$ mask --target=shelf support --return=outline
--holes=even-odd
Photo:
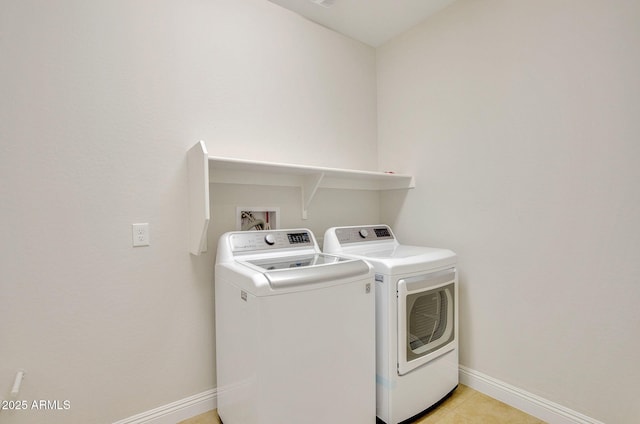
[[[324,173],[320,172],[321,173],[313,174],[303,177],[301,188],[302,208],[302,219],[304,220],[308,219],[308,214],[307,214],[309,206],[315,195],[325,175]]]
[[[187,154],[188,181],[189,201],[189,249],[192,254],[199,255],[207,250],[207,230],[210,219],[209,186],[209,177],[208,154],[206,146],[202,140],[191,148]]]

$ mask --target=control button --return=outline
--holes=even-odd
[[[363,229],[362,228],[359,232],[360,237],[363,238],[367,238],[368,234],[369,234],[368,231],[369,230]]]
[[[273,234],[267,234],[264,239],[265,242],[269,245],[274,245],[276,241],[276,240]]]

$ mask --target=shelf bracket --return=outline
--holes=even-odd
[[[302,208],[302,219],[304,220],[308,219],[308,214],[307,214],[309,206],[315,195],[317,190],[321,183],[325,175],[323,172],[313,174],[303,177],[301,188]]]

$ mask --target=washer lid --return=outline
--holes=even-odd
[[[318,284],[333,284],[338,280],[355,277],[366,276],[370,271],[369,266],[362,260],[322,254],[260,259],[244,261],[238,261],[262,273],[268,280],[271,287],[275,289]]]
[[[264,271],[269,271],[273,270],[299,268],[313,266],[335,263],[348,260],[349,259],[333,255],[319,254],[310,254],[312,255],[291,256],[276,258],[271,258],[252,260],[248,260],[245,262],[260,268]]]

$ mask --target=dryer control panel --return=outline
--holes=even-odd
[[[257,251],[289,248],[312,248],[316,245],[315,240],[311,232],[307,230],[302,229],[300,230],[285,230],[263,231],[253,231],[239,232],[232,234],[230,238],[231,248],[233,252],[238,252]]]
[[[354,243],[371,241],[394,240],[395,238],[390,228],[385,225],[379,225],[375,226],[349,227],[335,228],[335,234],[340,244]]]

